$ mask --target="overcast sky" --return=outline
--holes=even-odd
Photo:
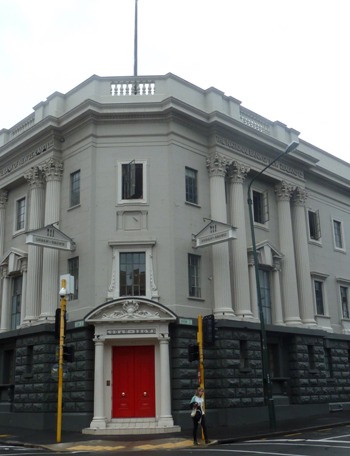
[[[138,0],[138,75],[163,75],[170,72],[204,89],[212,86],[241,101],[243,106],[273,121],[278,120],[299,131],[302,139],[350,163],[349,118],[350,82],[349,46],[350,42],[349,5],[348,0]],[[135,0],[0,0],[0,129],[9,128],[31,113],[34,106],[56,91],[65,93],[95,73],[100,76],[128,76],[134,73],[134,12]]]

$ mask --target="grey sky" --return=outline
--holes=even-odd
[[[350,161],[350,150],[347,136],[348,118],[346,108],[350,105],[348,49],[350,38],[348,2],[343,0],[138,0],[139,20],[138,75],[159,75],[171,72],[205,89],[212,86],[240,100],[244,106],[271,120],[278,120],[301,132],[301,138],[345,160]],[[134,0],[0,0],[0,128],[9,128],[31,113],[34,106],[56,91],[65,93],[93,74],[101,76],[127,76],[133,74]]]

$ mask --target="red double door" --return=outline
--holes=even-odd
[[[124,346],[122,347],[113,347],[112,401],[112,418],[128,418],[155,417],[155,375],[154,346]]]

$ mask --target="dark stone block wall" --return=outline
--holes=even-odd
[[[32,412],[45,413],[57,413],[57,395],[58,387],[57,376],[51,372],[53,368],[58,362],[58,341],[55,339],[53,325],[45,325],[45,331],[39,326],[35,328],[36,332],[19,335],[16,340],[15,359],[15,384],[13,402],[13,412],[18,413]],[[63,383],[63,413],[73,412],[78,413],[93,413],[94,348],[92,337],[92,332],[90,328],[84,327],[75,329],[68,329],[66,335],[66,344],[75,347],[75,360],[71,363],[64,363],[64,369],[65,373]]]
[[[272,374],[273,386],[280,382],[285,386],[282,392],[284,396],[281,405],[308,405],[338,402],[350,402],[350,338],[346,336],[336,335],[310,329],[303,332],[295,327],[289,331],[269,331],[268,336],[272,342],[278,340],[279,344],[282,379],[275,378]],[[244,328],[234,321],[226,324],[222,320],[217,330],[215,346],[204,349],[206,404],[208,410],[215,410],[257,407],[264,406],[260,337],[259,328]],[[175,416],[189,410],[189,402],[198,383],[197,369],[198,362],[188,362],[188,345],[197,341],[197,326],[173,326],[171,328],[171,347],[172,405]],[[242,364],[241,341],[245,341],[246,362]]]

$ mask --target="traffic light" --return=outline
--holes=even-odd
[[[199,348],[198,344],[190,344],[188,347],[188,361],[190,362],[199,360]]]
[[[68,346],[64,345],[63,350],[63,360],[67,362],[73,362],[74,360],[74,346]]]
[[[203,317],[202,323],[203,331],[203,344],[205,347],[214,345],[215,343],[216,336],[215,335],[216,328],[215,327],[215,318],[213,314],[211,314]]]

